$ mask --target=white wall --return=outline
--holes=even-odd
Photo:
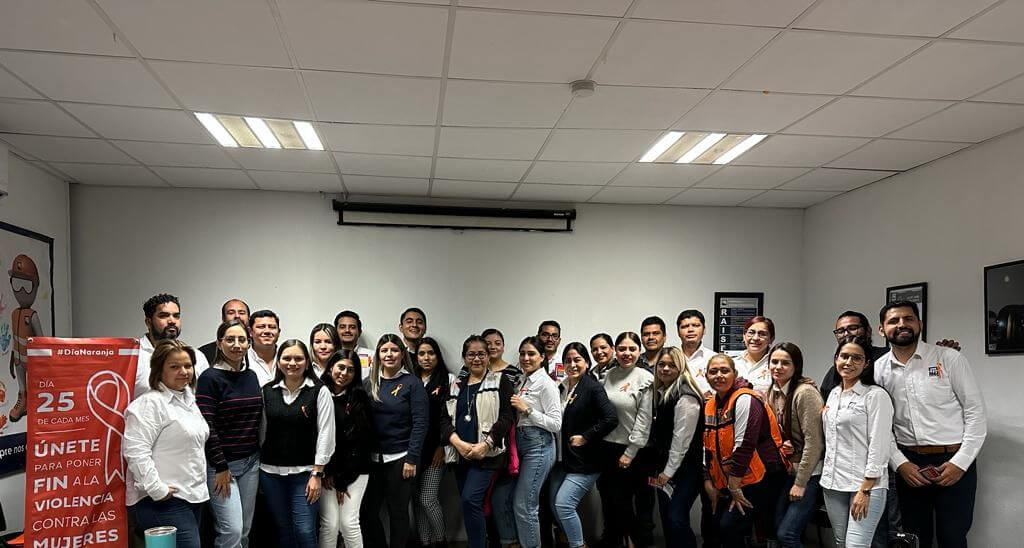
[[[10,194],[0,199],[0,218],[4,221],[54,238],[54,293],[56,336],[71,336],[71,286],[69,271],[70,256],[69,247],[70,234],[69,225],[69,196],[68,185],[13,155],[10,159]],[[24,516],[24,473],[0,477],[0,502],[3,506],[9,530],[20,531]],[[16,396],[16,389],[12,392],[9,386],[8,397]],[[6,357],[0,366],[7,367]]]
[[[254,309],[268,307],[281,314],[284,335],[306,339],[314,322],[329,321],[343,308],[358,310],[364,321],[364,344],[370,347],[383,332],[396,331],[399,315],[406,306],[420,306],[428,314],[428,331],[442,342],[452,363],[466,335],[493,326],[503,330],[510,345],[505,358],[512,358],[519,340],[549,317],[563,324],[563,341],[585,340],[598,331],[638,330],[645,315],[660,314],[671,326],[679,310],[698,306],[710,316],[714,291],[765,291],[767,313],[777,321],[781,337],[799,338],[801,211],[588,205],[580,207],[575,233],[560,234],[338,226],[330,201],[317,195],[269,192],[135,189],[75,186],[73,191],[75,335],[138,335],[143,332],[142,301],[163,290],[181,297],[184,320],[183,339],[197,344],[211,340],[219,320],[219,305],[228,297],[243,296]],[[670,342],[679,342],[670,326]]]
[[[928,282],[928,339],[951,337],[960,341],[984,392],[988,414],[988,438],[979,459],[979,486],[971,544],[979,546],[1019,546],[1024,530],[1020,516],[1024,508],[1024,476],[1020,473],[1024,444],[1024,426],[1020,418],[1020,394],[1024,379],[1024,360],[1020,355],[987,357],[984,352],[983,266],[1024,258],[1024,216],[1020,215],[1024,199],[1024,134],[1020,131],[807,209],[804,222],[804,280],[802,328],[804,346],[814,377],[820,379],[835,347],[831,331],[838,313],[848,308],[865,312],[875,327],[887,286],[923,281]]]

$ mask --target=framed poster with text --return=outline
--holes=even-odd
[[[901,301],[909,301],[917,304],[920,313],[921,327],[921,341],[926,341],[927,317],[927,282],[916,283],[887,287],[886,292],[886,303]]]
[[[764,292],[714,292],[716,333],[714,345],[715,352],[743,351],[745,347],[743,341],[744,322],[755,316],[763,315],[764,297]]]

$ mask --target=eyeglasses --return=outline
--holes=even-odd
[[[838,357],[843,361],[847,361],[853,364],[860,364],[865,363],[866,359],[864,355],[858,354],[840,353]]]
[[[852,334],[865,328],[861,325],[857,324],[853,324],[842,328],[838,328],[832,331],[837,336],[841,336],[847,334]]]
[[[466,354],[466,358],[470,360],[479,359],[484,359],[488,357],[488,354],[485,352],[470,352]]]
[[[767,339],[770,337],[770,333],[766,331],[747,330],[745,333],[746,336],[750,338],[758,337],[762,339]]]
[[[541,339],[560,339],[560,335],[558,334],[546,333],[541,333],[537,336]]]

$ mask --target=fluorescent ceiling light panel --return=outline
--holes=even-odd
[[[307,148],[311,150],[324,150],[324,147],[313,126],[310,122],[298,121],[293,122],[295,128],[302,138]]]
[[[653,162],[680,139],[684,134],[684,132],[675,131],[671,131],[664,136],[656,143],[643,155],[639,161],[644,163]]]
[[[244,117],[246,122],[259,139],[265,148],[280,149],[281,145],[263,119],[252,117]]]
[[[690,163],[709,149],[726,136],[726,133],[710,133],[695,146],[683,155],[676,163]]]
[[[228,132],[212,114],[206,113],[195,113],[196,117],[221,146],[234,148],[239,146]]]
[[[216,115],[217,119],[230,134],[238,144],[239,146],[247,148],[263,148],[262,144],[258,138],[241,116],[220,115]]]
[[[759,143],[767,136],[763,134],[755,134],[749,136],[712,162],[713,164],[722,165],[728,163],[747,151],[751,148]]]
[[[284,120],[267,119],[266,122],[281,145],[286,149],[295,149],[302,150],[307,148],[292,122]]]

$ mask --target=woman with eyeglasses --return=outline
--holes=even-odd
[[[491,514],[494,530],[501,546],[511,546],[517,544],[518,533],[516,528],[514,508],[514,492],[518,470],[511,471],[507,466],[496,470],[496,476],[490,498]],[[508,378],[513,389],[519,385],[523,372],[518,366],[503,359],[505,344],[504,337],[501,331],[495,328],[489,328],[480,333],[486,343],[489,357],[489,371],[496,373],[500,373]],[[516,417],[514,411],[511,418],[512,422],[504,441],[505,445],[511,451],[514,446],[515,424]]]
[[[825,455],[820,484],[823,489],[826,507],[837,545],[849,548],[865,548],[871,546],[874,531],[885,510],[889,459],[894,410],[890,395],[874,382],[873,373],[868,367],[871,354],[871,345],[865,338],[849,337],[839,343],[834,354],[835,367],[842,381],[828,396],[823,419],[825,442]]]
[[[653,471],[651,455],[646,449],[651,431],[653,407],[653,375],[642,367],[637,367],[642,346],[640,336],[633,332],[623,332],[615,340],[616,366],[608,371],[603,382],[606,393],[617,412],[618,426],[604,438],[605,467],[598,482],[605,525],[602,545],[623,547],[629,539],[638,548],[653,545],[653,524],[638,522],[637,515],[653,515],[655,494],[648,481]]]
[[[764,395],[771,384],[771,376],[768,365],[768,351],[775,339],[775,326],[773,321],[763,316],[756,316],[751,318],[745,323],[743,337],[745,350],[732,355],[738,374],[752,384],[753,389]]]
[[[519,416],[516,432],[516,441],[520,464],[519,476],[514,493],[514,505],[519,544],[524,548],[538,548],[541,544],[541,532],[538,522],[541,489],[555,460],[555,437],[561,426],[562,415],[557,386],[545,369],[544,347],[539,337],[526,337],[519,346],[520,364],[524,372],[524,377],[516,393],[509,399]]]
[[[450,387],[455,383],[455,376],[450,374],[439,345],[433,337],[422,337],[416,344],[416,362],[413,367],[413,374],[420,379],[427,395],[429,418],[413,494],[413,516],[420,543],[424,546],[447,545],[445,521],[438,493],[445,470],[445,452],[441,442],[442,407],[448,399]]]
[[[458,459],[455,469],[462,505],[462,514],[470,548],[484,548],[488,542],[483,507],[487,493],[496,472],[507,466],[507,433],[512,424],[513,411],[511,404],[514,388],[506,374],[490,371],[485,339],[473,334],[464,341],[462,354],[467,374],[461,377],[452,388],[442,409],[441,427],[441,439],[456,450]]]

